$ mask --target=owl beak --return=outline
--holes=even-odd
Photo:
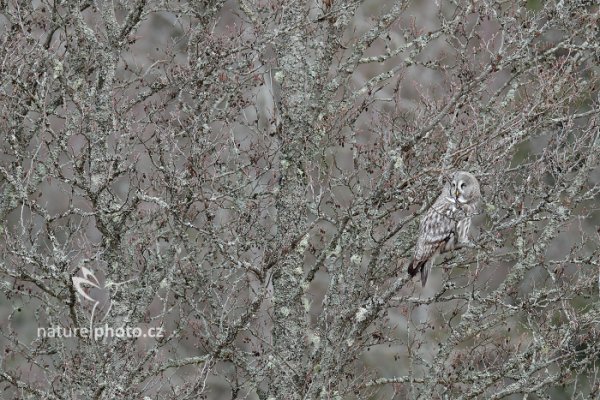
[[[460,194],[458,190],[455,192],[455,197],[457,200],[460,196]]]

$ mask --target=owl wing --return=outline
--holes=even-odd
[[[455,211],[454,204],[446,199],[439,199],[436,202],[425,215],[422,220],[420,226],[420,232],[415,253],[415,258],[421,260],[430,258],[437,250],[447,242],[452,239],[455,234],[456,222],[452,217]]]
[[[428,211],[421,220],[419,232],[419,237],[416,244],[414,256],[408,268],[408,273],[413,276],[420,271],[422,285],[425,286],[431,265],[428,262],[433,255],[442,251],[450,240],[454,240],[456,223],[452,218],[455,208],[452,202],[440,197]]]

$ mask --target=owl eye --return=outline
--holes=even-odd
[[[462,189],[464,189],[465,185],[466,186],[464,182],[461,182],[460,187]]]

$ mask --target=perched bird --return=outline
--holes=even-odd
[[[469,242],[468,235],[472,215],[476,214],[478,203],[481,197],[479,184],[475,176],[468,172],[458,171],[452,177],[451,181],[446,183],[440,195],[431,207],[422,218],[420,222],[419,235],[413,257],[408,267],[409,276],[415,276],[420,270],[422,286],[425,286],[435,255],[456,249]]]

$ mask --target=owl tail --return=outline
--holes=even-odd
[[[428,277],[429,269],[430,269],[427,264],[427,260],[423,260],[421,261],[413,259],[408,267],[408,272],[411,277],[414,277],[420,270],[422,286],[424,287],[426,283]]]

